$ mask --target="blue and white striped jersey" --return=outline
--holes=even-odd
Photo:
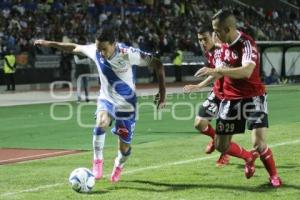
[[[139,49],[131,47],[126,46],[121,43],[116,43],[116,49],[114,54],[111,59],[106,59],[102,57],[100,52],[97,49],[95,44],[87,45],[80,45],[80,51],[84,54],[90,58],[96,63],[101,83],[100,93],[98,99],[106,100],[112,103],[116,108],[118,112],[131,112],[135,110],[136,99],[134,74],[132,66],[134,65],[141,66],[147,66],[150,62],[152,58],[151,54],[144,52]]]

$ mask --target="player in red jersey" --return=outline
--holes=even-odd
[[[183,88],[185,92],[189,92],[200,89],[206,86],[214,80],[215,80],[213,89],[210,93],[207,98],[202,105],[199,110],[198,116],[195,117],[194,127],[198,130],[203,134],[208,136],[212,138],[212,139],[208,144],[205,151],[208,154],[212,153],[215,149],[214,145],[215,131],[210,124],[211,120],[216,117],[218,110],[219,105],[223,97],[223,93],[222,89],[223,85],[223,78],[217,80],[214,76],[209,76],[203,81],[198,84],[194,85],[187,85]],[[222,51],[224,50],[224,47],[220,47],[215,45],[215,41],[213,39],[212,32],[211,28],[207,27],[202,27],[197,34],[198,40],[202,49],[205,53],[205,57],[207,58],[207,66],[213,68],[221,66],[220,60]],[[217,167],[223,167],[229,163],[229,156],[226,154],[221,154],[219,158],[216,162]]]
[[[247,161],[247,159],[251,158],[251,154],[242,148],[231,143],[232,134],[243,133],[245,129],[245,124],[247,120],[248,129],[252,131],[252,141],[254,150],[259,153],[260,158],[269,174],[269,182],[274,187],[280,187],[282,182],[278,175],[273,157],[272,151],[267,145],[265,137],[268,126],[267,97],[264,86],[261,81],[259,71],[260,70],[259,55],[255,42],[251,37],[241,32],[236,29],[236,19],[229,10],[220,10],[212,19],[213,28],[219,39],[223,42],[229,44],[229,47],[223,56],[222,60],[227,63],[227,67],[217,68],[218,69],[202,68],[199,74],[204,75],[219,76],[224,75],[224,84],[223,86],[224,98],[220,104],[217,122],[216,148],[221,152],[225,152],[229,154],[246,160],[245,172],[247,178],[253,176],[255,170],[254,165],[255,157],[253,152],[251,162]]]

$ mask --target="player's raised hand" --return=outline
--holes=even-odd
[[[194,75],[195,77],[199,77],[207,75],[207,73],[209,69],[208,67],[203,67],[197,71]]]
[[[50,42],[46,40],[40,39],[34,41],[34,45],[37,46],[39,45],[45,47],[50,47]]]
[[[205,76],[207,75],[218,76],[218,73],[215,69],[207,67],[204,67],[200,69],[195,73],[195,75],[193,76],[198,77]]]
[[[166,96],[165,91],[159,91],[155,96],[154,102],[157,106],[157,109],[161,109],[165,107],[166,103],[165,96]]]
[[[183,89],[185,91],[183,92],[189,93],[200,88],[199,87],[198,85],[194,85],[190,84],[191,85],[185,85]]]

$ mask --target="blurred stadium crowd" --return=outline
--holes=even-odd
[[[107,26],[112,26],[119,31],[119,40],[146,51],[159,53],[161,55],[170,53],[178,48],[185,51],[199,52],[198,44],[194,34],[197,29],[204,24],[210,22],[210,17],[219,9],[223,7],[231,7],[238,20],[238,28],[253,36],[257,40],[300,40],[300,10],[281,8],[283,9],[270,10],[238,4],[232,1],[212,0],[81,0],[65,0],[61,1],[55,0],[2,0],[0,3],[0,53],[2,56],[7,49],[13,49],[15,53],[28,52],[28,54],[51,54],[53,50],[35,49],[32,45],[34,40],[38,38],[42,38],[50,40],[78,42],[84,40],[88,42],[93,42],[96,33]],[[295,0],[288,1],[296,6],[300,5],[299,1]]]

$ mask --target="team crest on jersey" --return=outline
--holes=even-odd
[[[224,130],[224,124],[220,121],[219,123],[218,121],[217,128],[218,132],[223,132]]]

